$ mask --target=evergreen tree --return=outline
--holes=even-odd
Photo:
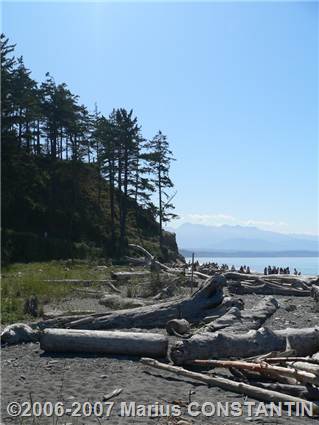
[[[172,152],[169,148],[169,144],[166,137],[160,130],[147,145],[148,151],[147,158],[153,172],[153,179],[158,195],[158,202],[157,213],[159,220],[159,237],[161,250],[163,247],[163,224],[178,216],[170,211],[174,210],[174,206],[171,202],[172,197],[169,194],[167,190],[173,188],[174,185],[169,175],[171,161],[175,160],[173,156]]]

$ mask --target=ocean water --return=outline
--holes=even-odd
[[[195,261],[197,260],[201,264],[209,262],[216,262],[220,265],[227,264],[230,268],[233,264],[237,270],[242,264],[250,267],[251,271],[263,272],[265,267],[269,266],[284,267],[289,267],[292,273],[295,267],[300,272],[305,275],[319,275],[319,257],[213,257],[195,257]],[[186,262],[191,261],[191,257],[186,257]]]

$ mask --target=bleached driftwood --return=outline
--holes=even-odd
[[[216,386],[225,390],[234,392],[238,394],[242,394],[258,400],[278,403],[279,402],[285,402],[289,401],[295,403],[304,404],[314,416],[319,413],[319,408],[316,404],[300,398],[287,394],[262,388],[241,382],[235,382],[230,379],[214,376],[209,376],[199,373],[186,370],[181,367],[174,366],[156,361],[155,359],[142,358],[141,361],[143,364],[169,372],[172,372],[180,376],[184,376],[191,379],[197,380],[211,386]]]
[[[6,344],[10,345],[24,343],[33,342],[37,342],[39,338],[39,331],[32,329],[29,325],[22,323],[17,323],[15,324],[9,325],[5,328],[1,334],[1,344]]]
[[[267,295],[280,295],[303,296],[309,296],[312,285],[316,283],[318,279],[317,277],[296,276],[288,275],[282,275],[278,274],[272,275],[246,274],[234,272],[227,272],[223,274],[227,280],[229,289],[232,293],[241,294],[248,294],[253,293]]]
[[[271,282],[264,282],[253,284],[248,283],[244,281],[235,281],[237,282],[232,282],[228,284],[229,292],[242,295],[245,294],[251,294],[274,295],[299,296],[303,297],[310,295],[310,289],[304,289],[292,288],[278,285]]]
[[[319,377],[314,374],[314,373],[302,370],[298,370],[297,368],[288,367],[274,366],[270,365],[265,362],[257,363],[248,362],[244,361],[214,360],[195,360],[190,364],[198,365],[211,366],[223,368],[235,368],[238,370],[247,370],[257,372],[262,375],[275,377],[283,376],[295,379],[301,383],[310,384],[314,385],[319,386]]]
[[[165,357],[167,352],[168,340],[164,335],[153,333],[120,332],[79,330],[59,329],[47,329],[40,335],[40,348],[47,352],[70,352],[85,353],[108,354],[141,356],[147,354],[156,357]]]
[[[111,274],[112,278],[118,281],[127,281],[133,278],[143,278],[152,276],[150,271],[132,271],[128,272],[124,271],[126,272],[112,272]]]
[[[92,316],[68,323],[68,328],[89,329],[103,329],[144,328],[164,327],[169,320],[179,318],[183,318],[191,322],[198,320],[213,311],[215,307],[219,306],[223,300],[223,287],[225,284],[225,279],[221,276],[217,276],[209,279],[190,297],[185,299],[170,301],[153,305],[110,313],[98,318]]]
[[[234,331],[246,331],[253,329],[258,329],[279,307],[279,305],[275,298],[271,296],[267,296],[260,301],[254,308],[241,310],[236,307],[232,308],[222,316],[200,328],[199,332],[214,332],[223,329]]]
[[[190,276],[191,274],[192,273],[186,271],[185,266],[182,268],[172,268],[165,265],[156,260],[154,256],[144,248],[138,245],[134,244],[129,244],[129,247],[143,254],[145,258],[145,264],[149,265],[151,267],[151,271],[158,271],[162,270],[168,272],[172,274],[178,274],[182,273]],[[210,276],[200,272],[194,272],[197,276],[204,279],[208,279]]]
[[[269,275],[255,274],[246,274],[235,272],[225,272],[224,275],[227,280],[238,280],[242,281],[243,280],[255,282],[256,281],[261,281],[279,283],[293,286],[304,287],[305,284],[307,288],[310,289],[312,285],[318,281],[318,276],[298,276],[283,274],[273,274]]]
[[[99,300],[99,304],[106,306],[104,307],[109,307],[113,309],[127,309],[141,307],[145,305],[145,304],[142,300],[133,298],[123,297],[125,296],[115,295],[106,294]]]
[[[313,328],[291,329],[272,331],[266,328],[262,328],[244,333],[221,331],[213,333],[199,333],[186,340],[176,342],[171,348],[170,355],[175,364],[182,364],[197,359],[207,359],[246,358],[259,355],[273,351],[282,351],[286,349],[288,339],[291,349],[295,350],[296,355],[309,355],[319,351],[319,326]]]
[[[50,279],[46,280],[43,280],[43,282],[48,283],[60,283],[67,284],[82,285],[86,285],[88,286],[93,284],[103,284],[101,285],[108,284],[109,282],[109,280],[89,279]]]
[[[51,311],[47,311],[42,315],[43,319],[48,319],[46,320],[53,319],[54,319],[67,316],[75,316],[80,317],[78,316],[84,317],[95,313],[95,311],[89,310],[84,311],[86,310],[80,311],[82,310],[64,311],[55,310]]]
[[[299,361],[295,362],[289,363],[290,366],[294,368],[301,371],[305,371],[311,373],[312,373],[318,377],[318,381],[319,379],[319,364],[309,363],[311,362],[305,361]]]

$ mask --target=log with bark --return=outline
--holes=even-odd
[[[286,349],[288,340],[291,348],[300,356],[313,354],[319,350],[319,326],[314,328],[290,329],[272,331],[266,328],[261,328],[257,330],[252,330],[246,333],[230,332],[226,330],[213,333],[199,333],[186,340],[176,342],[171,348],[170,355],[175,364],[183,364],[196,359],[215,359],[238,358],[244,358],[261,355],[273,351],[282,351]]]
[[[143,364],[169,372],[172,372],[178,375],[203,382],[211,386],[216,386],[227,391],[231,391],[238,394],[242,394],[258,400],[277,403],[281,402],[283,403],[287,402],[298,403],[299,406],[302,403],[306,407],[312,415],[319,415],[319,406],[307,400],[287,394],[262,388],[241,382],[236,382],[230,379],[214,376],[208,376],[204,374],[190,371],[179,367],[159,362],[153,359],[143,358],[140,360]]]
[[[147,354],[156,357],[165,357],[167,352],[168,340],[164,335],[153,333],[146,333],[110,331],[95,331],[81,330],[59,329],[46,329],[40,336],[40,348],[47,352],[60,352],[108,354],[140,356]]]
[[[110,313],[98,318],[90,316],[82,319],[70,322],[66,325],[70,328],[87,329],[112,329],[135,328],[148,328],[165,327],[167,322],[172,319],[183,318],[191,322],[198,321],[209,314],[213,314],[215,308],[222,305],[223,297],[223,288],[225,284],[225,280],[223,276],[210,277],[191,297],[178,300],[170,301],[153,305]],[[227,305],[223,305],[224,309],[231,306],[232,302],[230,300]],[[225,311],[218,310],[222,315]]]
[[[309,384],[319,386],[319,377],[315,373],[307,371],[297,369],[297,368],[290,367],[274,366],[270,365],[265,362],[257,363],[248,362],[244,361],[216,360],[195,360],[190,364],[208,366],[231,369],[229,368],[235,368],[238,370],[247,370],[257,372],[261,375],[270,376],[275,378],[279,376],[283,376],[295,379],[300,382],[305,384]]]

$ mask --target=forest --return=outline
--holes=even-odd
[[[122,108],[114,109],[107,115],[102,114],[96,107],[91,111],[79,101],[79,96],[72,93],[66,83],[58,83],[48,71],[43,82],[34,81],[22,57],[14,57],[15,45],[2,33],[1,38],[1,111],[2,127],[1,131],[2,199],[2,262],[7,263],[15,261],[41,261],[53,259],[100,257],[123,258],[128,252],[128,244],[137,242],[156,253],[161,259],[175,258],[178,252],[174,234],[164,231],[164,224],[175,217],[172,200],[175,194],[174,185],[170,177],[170,168],[174,158],[166,135],[159,131],[149,140],[143,136],[141,126],[133,111]]]

